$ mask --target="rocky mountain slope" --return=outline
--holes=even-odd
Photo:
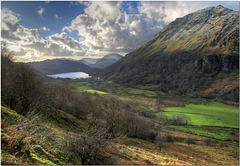
[[[131,86],[141,85],[151,89],[177,93],[177,94],[204,95],[209,98],[220,98],[226,100],[238,101],[238,87],[239,49],[239,16],[238,12],[223,7],[219,5],[220,6],[203,9],[187,15],[172,22],[163,29],[145,44],[137,48],[113,65],[102,70],[93,70],[90,74],[104,77]],[[219,88],[224,86],[229,84],[228,88]]]
[[[88,72],[90,69],[90,67],[84,64],[77,61],[65,59],[56,59],[52,60],[47,60],[39,62],[32,62],[28,63],[38,74],[43,75],[56,74],[60,73],[73,72]]]

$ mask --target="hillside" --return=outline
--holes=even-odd
[[[113,64],[120,60],[120,59],[124,57],[118,54],[111,54],[106,56],[105,56],[99,60],[94,64],[90,65],[91,67],[98,68],[104,68]]]
[[[176,96],[168,96],[164,92],[158,102],[160,110],[156,108],[157,98],[157,92],[123,87],[112,82],[94,78],[74,80],[69,79],[51,80],[41,80],[27,64],[12,62],[9,57],[10,53],[2,50],[1,61],[1,153],[1,165],[8,165],[131,165],[197,165],[201,164],[210,165],[216,164],[221,165],[237,165],[239,161],[239,133],[237,116],[239,113],[237,108],[218,103],[211,103],[207,100]],[[185,114],[189,114],[189,108],[195,107],[197,103],[199,109],[193,112],[202,116],[214,115],[219,117],[218,123],[225,127],[215,126],[192,126]],[[167,107],[181,106],[184,115],[164,115],[160,111],[163,107],[166,113],[172,111]],[[111,93],[98,93],[93,90],[106,87]],[[173,124],[175,128],[184,128],[189,133],[185,133],[178,130],[174,130],[169,126]],[[211,116],[207,121],[211,124],[217,119]],[[201,113],[201,108],[207,108],[211,110]],[[83,91],[87,88],[94,88],[90,91]],[[228,110],[232,114],[226,114]],[[192,118],[193,122],[198,118]],[[196,135],[190,134],[194,131]],[[229,119],[224,120],[225,116]],[[198,135],[208,136],[203,137]]]
[[[44,116],[34,115],[22,116],[15,111],[1,106],[2,116],[2,120],[1,141],[2,143],[1,164],[4,165],[74,165],[83,164],[78,157],[78,151],[73,150],[82,142],[72,142],[78,139],[77,135],[83,136],[87,137],[89,141],[96,141],[94,145],[98,146],[103,144],[97,143],[98,139],[94,138],[95,134],[82,131],[87,128],[87,123],[67,113],[60,110],[52,109],[47,112],[46,111]],[[214,142],[212,140],[190,134],[173,131],[165,130],[161,133],[169,137],[169,141],[165,142],[161,151],[158,145],[147,140],[132,138],[125,138],[125,140],[109,146],[106,150],[107,156],[97,163],[90,159],[87,162],[91,164],[108,164],[129,165],[197,165],[201,164],[212,165],[237,165],[239,161],[237,158],[238,156],[238,147],[236,146],[224,144],[220,142]],[[193,143],[189,144],[184,140],[191,138]],[[88,158],[88,153],[87,149],[84,155]],[[62,141],[60,144],[54,140]],[[213,145],[207,145],[206,141]],[[91,148],[92,144],[88,144]],[[102,158],[101,154],[97,154]],[[112,160],[108,160],[110,156]],[[110,161],[115,159],[115,162]]]
[[[56,59],[52,60],[47,60],[39,62],[32,62],[28,63],[32,69],[33,68],[38,74],[43,75],[48,75],[61,73],[74,72],[85,72],[87,73],[90,69],[90,67],[80,62],[66,59]]]
[[[238,12],[225,8],[222,6],[218,6],[200,10],[177,19],[169,24],[145,44],[137,48],[113,65],[101,70],[93,70],[89,73],[93,75],[104,77],[119,83],[123,83],[129,86],[141,85],[148,89],[164,91],[182,95],[186,94],[197,97],[218,98],[225,100],[238,101],[238,90],[239,46],[239,17]]]
[[[94,64],[99,60],[101,59],[86,58],[84,58],[79,61],[80,62],[84,64],[89,66]]]

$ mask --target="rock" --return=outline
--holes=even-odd
[[[223,70],[224,71],[229,71],[234,70],[239,68],[239,56],[233,55],[223,56],[225,55],[212,55],[208,56],[205,56],[200,58],[195,61],[195,67],[202,70],[207,73],[214,72],[219,72]]]

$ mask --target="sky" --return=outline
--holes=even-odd
[[[103,1],[35,1],[1,1],[1,41],[7,45],[10,50],[14,52],[14,60],[22,62],[39,61],[58,58],[68,58],[78,60],[84,58],[99,58],[114,53],[125,55],[146,42],[169,23],[177,18],[181,17],[198,10],[208,7],[213,7],[219,5],[226,7],[233,10],[239,11],[239,1],[151,1]]]

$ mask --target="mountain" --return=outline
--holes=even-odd
[[[84,58],[79,61],[80,62],[84,64],[89,66],[94,64],[101,59],[86,58]]]
[[[179,94],[182,95],[186,94],[194,96],[204,96],[208,98],[217,98],[234,101],[238,101],[238,94],[239,90],[238,85],[239,74],[238,70],[239,66],[239,16],[238,12],[223,7],[224,6],[220,6],[203,9],[187,15],[172,22],[155,35],[152,39],[128,54],[123,58],[111,66],[101,70],[92,70],[90,74],[114,80],[116,82],[125,84],[131,86],[141,85],[143,87],[154,90],[161,90],[166,92]]]
[[[47,60],[39,62],[32,62],[28,63],[38,74],[43,75],[56,74],[60,73],[73,72],[85,72],[87,73],[90,69],[90,67],[84,64],[77,61],[65,59],[55,59],[53,60]]]
[[[95,64],[90,65],[91,67],[98,68],[104,68],[111,65],[115,63],[123,57],[124,56],[122,56],[118,54],[111,54],[106,56],[105,55],[102,59],[98,60]]]

